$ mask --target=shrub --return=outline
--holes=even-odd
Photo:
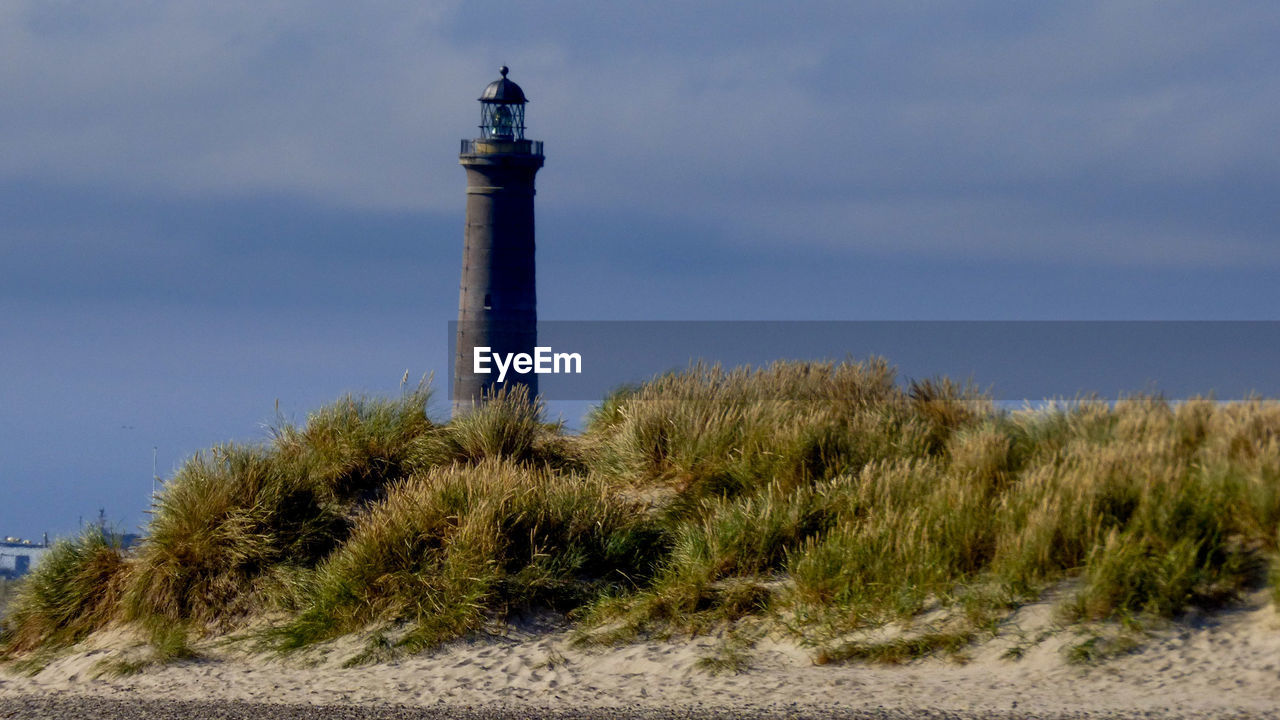
[[[143,539],[125,597],[129,616],[139,620],[155,614],[173,621],[205,623],[233,619],[254,610],[252,590],[254,582],[274,564],[313,562],[337,542],[345,522],[334,507],[323,505],[306,477],[289,472],[266,448],[225,444],[192,457],[176,474],[156,500],[147,536]]]
[[[424,412],[431,395],[428,385],[420,385],[417,389],[394,399],[349,396],[310,414],[303,429],[281,421],[273,430],[274,458],[283,472],[295,475],[312,490],[319,502],[336,504],[347,507],[379,498],[387,483],[408,475],[408,464],[418,441],[438,430]]]
[[[268,446],[223,445],[195,455],[169,480],[158,499],[125,597],[129,618],[144,620],[153,614],[175,622],[226,623],[270,605],[289,605],[299,583],[290,568],[311,568],[343,541],[354,517],[392,482],[402,477],[414,442],[435,429],[423,410],[430,391],[424,386],[393,400],[347,397],[310,415],[303,429],[281,423]]]
[[[415,470],[424,470],[457,462],[477,463],[487,459],[504,459],[519,463],[548,464],[558,468],[573,469],[580,465],[576,454],[560,433],[560,425],[546,425],[542,420],[544,406],[540,398],[529,399],[527,386],[517,385],[509,389],[505,388],[488,397],[486,402],[454,419],[434,432],[424,434],[415,439],[409,454],[409,466]]]
[[[906,415],[905,399],[893,384],[893,371],[881,360],[863,364],[816,364],[779,362],[762,369],[724,370],[718,367],[697,365],[683,373],[667,374],[637,389],[626,389],[610,397],[594,417],[588,437],[592,451],[590,464],[596,471],[640,485],[662,483],[678,488],[691,508],[699,498],[753,491],[774,480],[793,486],[811,483],[860,466],[880,452],[918,452],[920,434]]]
[[[29,575],[24,578],[0,629],[0,645],[6,653],[19,653],[42,647],[59,647],[73,644],[115,618],[126,565],[117,537],[94,526],[75,538],[58,541]]]
[[[474,466],[438,467],[398,484],[359,522],[345,545],[321,566],[300,616],[279,634],[282,648],[291,648],[363,627],[375,621],[409,621],[416,626],[404,644],[425,647],[479,628],[487,618],[499,617],[511,608],[537,605],[568,609],[609,588],[626,586],[646,578],[657,535],[636,506],[618,500],[604,483],[595,477],[564,476],[507,461],[485,460]]]

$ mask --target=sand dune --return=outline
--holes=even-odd
[[[1137,652],[1086,665],[1069,663],[1064,649],[1081,642],[1080,630],[1057,627],[1049,600],[1026,606],[1005,622],[997,636],[968,649],[965,662],[930,658],[894,667],[863,664],[815,666],[813,651],[781,638],[765,637],[750,652],[750,669],[740,673],[709,673],[698,661],[714,653],[720,639],[711,636],[675,642],[649,642],[599,649],[573,648],[569,629],[540,623],[512,626],[505,635],[456,643],[431,654],[351,668],[342,666],[363,647],[359,638],[348,638],[283,661],[252,653],[233,643],[206,641],[198,647],[202,658],[118,678],[96,677],[102,661],[137,643],[125,633],[103,634],[53,661],[34,677],[20,677],[9,670],[0,675],[0,698],[49,693],[156,699],[199,699],[316,704],[493,704],[550,707],[650,708],[703,705],[731,710],[793,704],[808,707],[931,709],[1030,713],[1162,711],[1210,717],[1236,711],[1263,714],[1280,713],[1280,618],[1264,593],[1257,593],[1236,609],[1186,619],[1152,631]]]

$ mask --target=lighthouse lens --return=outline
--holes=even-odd
[[[493,111],[492,122],[493,136],[503,138],[509,138],[513,136],[514,124],[512,115],[509,109],[505,106],[499,106]]]

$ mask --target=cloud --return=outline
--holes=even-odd
[[[169,2],[119,6],[19,2],[0,22],[0,45],[4,60],[0,83],[9,101],[0,112],[0,129],[7,145],[0,167],[3,176],[130,188],[140,192],[215,195],[261,192],[296,193],[358,206],[417,207],[432,188],[423,186],[421,153],[430,128],[458,119],[454,109],[430,100],[463,92],[454,51],[447,44],[430,45],[443,11],[410,4],[217,3]]]
[[[568,211],[624,210],[642,202],[669,218],[747,229],[750,243],[839,246],[853,229],[875,247],[922,253],[952,251],[1022,254],[1050,261],[1073,254],[1101,262],[1276,262],[1280,254],[1256,229],[1272,218],[1263,203],[1231,202],[1238,214],[1258,218],[1227,234],[1203,230],[1175,211],[1202,196],[1256,198],[1280,191],[1274,128],[1280,120],[1280,74],[1275,73],[1280,10],[1259,1],[1222,8],[1191,2],[1079,3],[1063,6],[1002,2],[963,6],[946,3],[648,3],[628,5],[589,3],[308,3],[284,0],[268,3],[163,2],[122,6],[13,2],[0,14],[1,176],[181,197],[295,196],[354,210],[456,212],[463,178],[456,165],[456,141],[475,132],[477,94],[502,62],[530,94],[530,133],[547,142],[548,162],[540,181],[540,206]],[[1171,214],[1152,218],[1149,204],[1122,218],[1097,197],[1142,198],[1155,193]],[[1150,245],[1165,234],[1180,251],[1150,255]],[[1046,202],[1045,188],[1053,188],[1060,203]]]

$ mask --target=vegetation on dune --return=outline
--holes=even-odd
[[[213,633],[267,614],[276,619],[265,640],[287,651],[363,628],[383,628],[374,645],[418,650],[483,628],[514,610],[549,608],[582,620],[584,639],[598,641],[730,627],[734,642],[708,664],[729,670],[743,665],[741,628],[770,620],[815,644],[821,661],[864,659],[896,662],[931,652],[958,652],[1005,612],[1066,578],[1078,579],[1062,613],[1080,621],[1173,616],[1189,607],[1221,604],[1276,574],[1280,521],[1280,402],[1166,402],[1157,398],[1075,402],[1033,411],[1005,412],[971,389],[943,380],[900,383],[886,362],[780,363],[761,369],[693,368],[610,394],[594,412],[581,436],[566,436],[520,393],[505,394],[460,420],[435,424],[425,416],[426,388],[389,400],[346,398],[313,414],[302,428],[282,423],[263,446],[223,445],[194,457],[166,484],[141,547],[126,554],[93,534],[60,544],[24,584],[0,630],[7,654],[72,643],[112,621],[152,628],[159,658],[184,657],[186,644],[171,628]],[[848,633],[942,608],[950,620],[919,634],[874,641]]]
[[[541,468],[490,458],[474,466],[437,467],[397,484],[361,519],[348,541],[319,567],[298,619],[281,630],[282,646],[290,648],[357,629],[382,618],[410,619],[415,626],[400,643],[419,649],[479,628],[495,611],[535,604],[568,610],[603,590],[627,587],[647,576],[659,529],[631,504],[617,499],[597,477],[555,474]]]
[[[16,584],[13,580],[6,578],[0,578],[0,617],[3,617],[10,600],[15,590]]]
[[[121,609],[125,619],[140,621],[156,616],[175,622],[224,625],[256,611],[288,600],[299,577],[343,543],[366,504],[382,496],[387,485],[405,474],[415,441],[438,430],[422,412],[428,395],[425,386],[394,400],[346,398],[311,415],[303,429],[284,422],[273,429],[272,443],[262,446],[224,445],[194,456],[177,472],[156,501],[147,535],[130,565],[129,580]]]
[[[80,536],[55,543],[36,571],[23,579],[1,627],[4,654],[20,653],[44,646],[71,645],[105,625],[116,612],[125,578],[125,557],[116,539],[99,528],[93,527],[84,531]]]

